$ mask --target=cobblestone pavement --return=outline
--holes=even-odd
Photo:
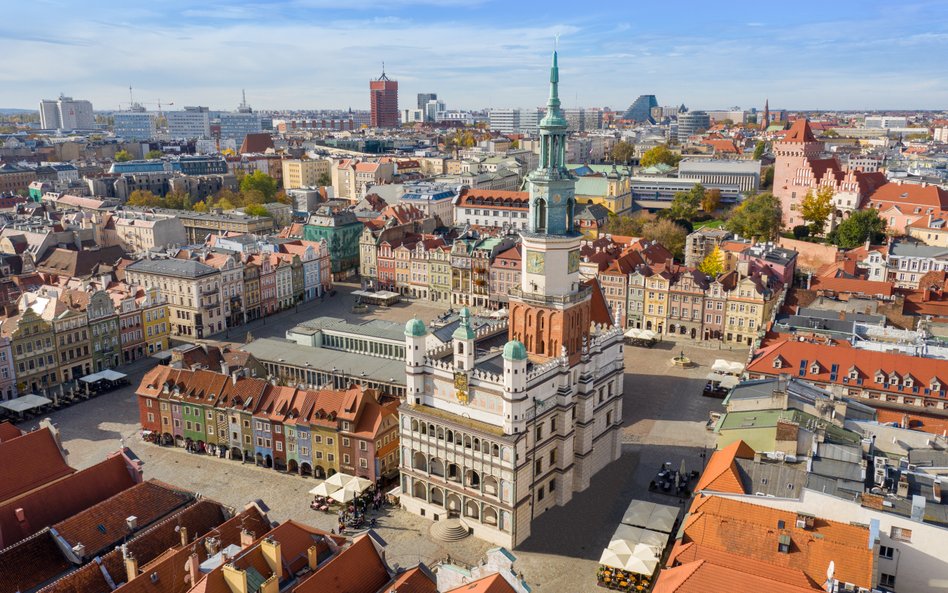
[[[679,499],[647,491],[647,485],[663,462],[671,462],[676,468],[683,459],[688,470],[702,468],[704,447],[713,444],[704,426],[710,410],[721,410],[720,400],[701,397],[703,379],[715,357],[743,361],[746,351],[722,352],[686,346],[682,349],[699,365],[690,369],[675,368],[670,361],[683,347],[661,343],[652,349],[627,347],[622,457],[595,476],[589,489],[576,495],[568,505],[550,510],[535,521],[532,537],[514,552],[518,558],[516,567],[534,590],[544,593],[573,593],[597,590],[594,579],[597,560],[631,499],[640,498],[675,504]],[[160,447],[140,442],[134,388],[152,363],[145,361],[125,368],[133,385],[50,414],[61,431],[71,465],[78,468],[89,467],[126,443],[144,462],[146,476],[194,490],[204,496],[238,507],[253,499],[262,499],[271,509],[271,517],[279,521],[293,519],[328,530],[336,526],[335,516],[310,510],[308,490],[319,481],[279,473],[247,464],[187,453],[181,449]],[[397,509],[386,509],[379,518],[378,532],[388,543],[387,559],[400,566],[411,566],[420,561],[429,564],[450,555],[453,561],[474,565],[490,545],[471,537],[457,543],[441,544],[428,537],[430,522]],[[404,321],[416,314],[427,321],[440,310],[416,305],[376,309],[364,317],[348,314],[347,295],[339,294],[325,303],[279,316],[251,330],[255,336],[282,336],[285,329],[318,313],[355,319],[380,318]]]

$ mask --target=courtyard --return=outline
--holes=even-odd
[[[685,505],[675,497],[648,491],[648,484],[662,463],[671,463],[676,469],[683,460],[688,471],[702,469],[706,451],[714,446],[705,425],[710,411],[721,411],[721,401],[701,396],[705,376],[716,357],[744,362],[747,351],[719,351],[687,344],[661,343],[651,349],[627,347],[623,421],[623,456],[595,476],[588,490],[577,494],[568,505],[550,510],[534,521],[532,537],[514,552],[518,559],[516,567],[534,591],[571,593],[594,590],[597,561],[630,500],[638,498]],[[48,415],[59,428],[72,466],[84,469],[125,445],[144,461],[145,478],[165,481],[237,508],[258,498],[271,509],[271,518],[280,521],[293,519],[327,530],[336,527],[336,515],[310,510],[308,492],[318,481],[235,462],[145,443],[140,440],[135,387],[154,361],[142,361],[121,370],[128,373],[132,385]],[[387,559],[394,565],[407,568],[419,562],[431,564],[450,555],[453,563],[476,564],[490,545],[470,537],[449,545],[429,538],[430,521],[390,507],[379,516],[376,530],[388,544]],[[241,341],[248,330],[256,337],[281,337],[287,328],[317,315],[336,316],[356,321],[376,318],[402,322],[415,316],[427,321],[442,310],[405,302],[390,308],[374,308],[362,315],[351,314],[351,287],[341,287],[336,296],[292,310],[238,330]],[[693,368],[674,367],[670,360],[681,350],[696,363]]]

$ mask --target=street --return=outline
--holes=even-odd
[[[516,567],[535,591],[572,593],[595,590],[595,570],[601,552],[631,499],[642,498],[676,505],[679,499],[647,490],[648,483],[664,461],[677,467],[683,459],[688,470],[702,468],[705,448],[714,445],[705,427],[709,411],[721,409],[721,400],[702,397],[703,378],[715,358],[744,361],[747,351],[721,351],[664,343],[652,349],[625,347],[626,372],[624,397],[623,456],[595,476],[589,489],[575,495],[570,504],[546,512],[534,524],[532,537],[513,553],[518,557]],[[148,444],[140,441],[135,389],[153,360],[118,369],[128,374],[132,385],[58,411],[48,415],[59,428],[73,468],[86,468],[126,444],[143,460],[146,479],[154,478],[196,491],[204,496],[238,508],[253,499],[262,499],[270,508],[273,520],[293,519],[328,530],[336,526],[336,516],[310,510],[308,492],[318,481],[236,462]],[[396,509],[388,509],[379,519],[378,533],[388,544],[387,558],[393,563],[406,568],[420,562],[430,563],[450,555],[453,561],[475,565],[490,546],[472,537],[450,545],[435,541],[428,536],[429,521]],[[402,322],[416,315],[427,322],[441,310],[432,307],[403,303],[390,308],[375,308],[363,315],[351,314],[352,287],[337,287],[337,295],[233,330],[229,339],[242,342],[248,331],[255,337],[282,337],[287,328],[318,315],[342,317],[353,321],[377,318]],[[671,360],[681,349],[697,364],[694,368],[682,369],[672,365]]]

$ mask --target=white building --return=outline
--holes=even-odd
[[[908,121],[906,117],[902,116],[869,116],[865,118],[864,125],[865,128],[880,129],[903,128],[908,128]]]
[[[523,283],[511,293],[508,334],[504,335],[493,328],[472,329],[469,310],[464,308],[450,342],[428,350],[428,332],[422,320],[414,319],[406,324],[406,397],[400,409],[401,479],[400,505],[410,512],[439,521],[454,519],[476,536],[499,545],[515,547],[530,537],[533,520],[551,508],[568,504],[575,493],[587,489],[594,474],[619,457],[624,365],[622,333],[611,325],[602,298],[579,280],[579,250],[581,235],[573,230],[572,220],[575,203],[575,181],[566,170],[563,150],[568,124],[559,112],[557,59],[554,53],[548,114],[541,123],[541,167],[530,176],[529,224],[523,234]]]
[[[760,178],[761,170],[760,161],[752,160],[728,160],[687,158],[679,163],[679,178],[693,180],[703,185],[714,184],[735,185],[739,187],[742,192],[756,192],[760,185]]]
[[[84,100],[75,100],[71,97],[61,96],[56,100],[41,100],[39,107],[42,129],[63,129],[67,130],[80,129],[95,129],[95,118],[91,102]]]
[[[171,111],[164,113],[168,123],[170,137],[179,140],[204,139],[210,138],[210,121],[208,108],[199,106],[187,106],[181,111]]]
[[[128,140],[148,140],[156,137],[156,127],[155,114],[144,111],[127,111],[113,113],[113,130],[116,137]]]
[[[247,111],[221,113],[220,118],[221,129],[220,134],[221,141],[226,140],[233,141],[235,146],[239,147],[247,134],[261,132],[262,130],[262,123],[259,114]]]

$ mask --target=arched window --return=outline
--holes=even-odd
[[[535,230],[538,232],[545,232],[547,227],[547,207],[545,199],[537,199],[535,207]]]

